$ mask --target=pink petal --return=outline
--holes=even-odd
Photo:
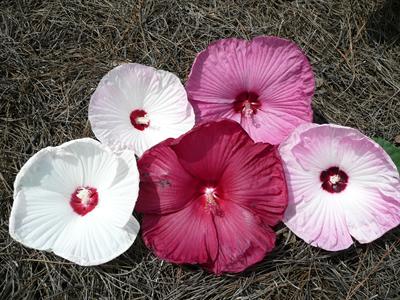
[[[162,215],[145,214],[142,222],[143,238],[146,245],[150,248],[161,258],[176,263],[181,263],[202,264],[211,262],[216,258],[218,250],[218,240],[217,235],[212,217],[212,214],[208,214],[204,212],[204,207],[201,201],[194,201],[183,209],[170,214]]]
[[[214,221],[217,231],[219,243],[218,255],[215,261],[205,264],[206,268],[217,274],[224,272],[240,272],[263,259],[265,255],[273,249],[275,242],[275,234],[270,227],[264,225],[262,221],[259,217],[248,210],[228,201],[220,201],[220,210],[223,211],[223,215],[214,215]]]
[[[191,102],[195,109],[196,117],[199,121],[206,121],[227,117],[237,121],[244,118],[241,112],[234,111],[233,104],[240,93],[247,92],[256,93],[261,104],[260,110],[265,114],[256,114],[261,119],[257,123],[251,120],[242,120],[241,123],[254,140],[277,144],[287,137],[294,128],[300,124],[312,121],[311,99],[314,91],[314,79],[311,67],[307,59],[297,45],[285,39],[274,37],[258,37],[250,41],[231,39],[224,39],[209,45],[207,49],[199,53],[192,67],[186,87]],[[258,123],[259,127],[254,124]]]
[[[287,137],[288,133],[292,132],[293,129],[300,125],[305,121],[291,112],[268,110],[261,109],[251,118],[241,117],[236,114],[233,116],[240,119],[240,123],[242,126],[255,142],[267,142],[276,145],[281,143],[283,139],[282,137]],[[272,123],[275,126],[271,126]]]
[[[199,106],[195,106],[194,108],[196,117],[196,123],[199,123],[203,121],[201,120],[208,120],[229,119],[235,121],[239,123],[240,123],[241,119],[241,115],[236,113],[234,110],[227,110],[226,108],[226,104],[222,103],[211,103],[205,102],[201,104],[201,109],[200,111]]]
[[[238,123],[228,120],[224,120],[219,122],[212,122],[204,124],[198,126],[188,134],[181,136],[178,141],[171,146],[183,167],[192,175],[205,181],[217,181],[221,176],[223,171],[230,162],[230,160],[237,150],[246,145],[254,145],[254,143]]]
[[[399,175],[394,164],[389,157],[379,145],[355,129],[329,124],[323,125],[309,124],[299,126],[285,142],[281,144],[280,151],[284,164],[286,177],[288,182],[289,202],[284,221],[286,225],[300,237],[313,245],[329,250],[339,250],[344,249],[351,245],[350,234],[362,243],[370,242],[376,239],[400,223],[400,182]],[[335,193],[324,189],[324,184],[320,181],[327,179],[323,172],[333,167],[337,167],[345,175],[346,182],[342,191]]]
[[[174,212],[181,209],[196,197],[196,188],[198,185],[198,180],[194,178],[181,166],[175,153],[168,145],[172,140],[172,138],[146,151],[138,163],[138,167],[140,172],[140,185],[138,201],[135,208],[138,212],[150,214],[164,214]]]
[[[186,88],[190,99],[194,105],[201,104],[196,102],[213,103],[222,103],[231,104],[246,83],[245,73],[246,71],[245,60],[247,41],[233,38],[232,38],[230,39],[223,39],[210,44],[207,48],[198,54],[194,62],[186,84]]]
[[[245,207],[259,215],[264,223],[273,226],[282,220],[283,214],[287,205],[287,190],[284,173],[279,154],[276,147],[268,144],[256,144],[250,146],[244,147],[237,151],[230,161],[236,162],[228,165],[221,179],[221,184],[223,187],[223,197],[228,200]]]

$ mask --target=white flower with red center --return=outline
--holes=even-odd
[[[9,229],[12,237],[26,246],[41,250],[51,251],[64,258],[81,265],[97,265],[111,260],[126,251],[133,243],[139,230],[139,224],[132,214],[138,194],[139,177],[135,159],[132,151],[124,151],[119,157],[105,146],[90,138],[85,138],[68,142],[56,147],[48,147],[39,151],[22,167],[16,178],[14,185],[14,202],[10,218]]]
[[[100,141],[114,148],[128,148],[133,150],[140,157],[144,151],[169,137],[177,137],[191,129],[194,124],[194,112],[187,98],[186,92],[178,77],[169,72],[138,64],[131,63],[116,67],[104,76],[91,98],[89,106],[89,119],[94,133]]]
[[[355,129],[331,124],[320,125],[314,124],[304,124],[297,128],[280,147],[280,151],[284,164],[289,194],[289,204],[285,213],[284,222],[296,235],[312,245],[328,250],[335,251],[348,248],[353,242],[351,236],[361,243],[368,243],[378,238],[391,229],[399,225],[400,221],[400,183],[399,174],[396,167],[387,154],[379,145]]]

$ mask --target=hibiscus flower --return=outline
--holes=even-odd
[[[177,139],[169,139],[155,146],[146,152],[138,162],[141,181],[138,201],[135,209],[144,214],[142,225],[144,242],[161,258],[176,263],[200,264],[207,269],[218,274],[224,272],[239,272],[260,260],[274,248],[275,234],[271,227],[277,224],[281,219],[287,204],[287,193],[282,164],[276,146],[260,143],[254,143],[238,123],[228,120],[201,124]]]
[[[41,150],[28,160],[17,175],[14,185],[14,201],[10,217],[9,228],[10,234],[13,238],[27,247],[54,252],[55,254],[80,265],[97,265],[111,260],[127,250],[133,243],[139,230],[139,224],[131,215],[138,195],[139,177],[134,156],[131,151],[125,151],[120,156],[116,156],[106,147],[93,139],[85,138],[68,142],[56,147],[48,147]]]
[[[368,243],[378,238],[391,229],[399,225],[400,221],[400,183],[399,174],[394,164],[386,153],[378,144],[355,129],[331,124],[320,125],[314,124],[306,124],[297,128],[280,147],[280,152],[284,163],[289,195],[289,204],[285,213],[284,222],[295,234],[311,245],[334,251],[348,248],[353,242],[351,236],[361,243]]]
[[[186,86],[189,98],[195,110],[196,117],[198,122],[227,118],[237,121],[256,142],[267,142],[273,144],[278,144],[288,136],[294,128],[303,123],[311,122],[312,118],[311,100],[314,92],[314,76],[309,62],[297,45],[290,41],[281,38],[270,36],[261,36],[249,41],[232,38],[220,40],[211,44],[203,51],[198,54],[193,64]]]
[[[91,98],[89,105],[89,119],[94,133],[99,140],[115,149],[126,148],[132,149],[139,156],[150,147],[170,137],[177,137],[191,129],[194,124],[194,114],[191,106],[187,99],[186,91],[177,76],[169,72],[138,64],[131,63],[116,67],[104,76]]]

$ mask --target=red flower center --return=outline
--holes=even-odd
[[[88,213],[94,209],[98,203],[98,194],[96,189],[91,187],[78,187],[75,191],[71,196],[70,204],[74,211],[78,214],[82,216],[86,215]]]
[[[257,111],[261,106],[261,104],[259,100],[258,101],[259,96],[257,93],[251,92],[243,92],[236,96],[235,101],[233,104],[235,112],[240,113],[241,113],[245,116],[249,117],[257,113]]]
[[[210,212],[221,217],[225,214],[224,213],[219,206],[218,202],[221,201],[221,196],[219,192],[219,189],[213,184],[207,184],[202,186],[204,187],[202,188],[201,189],[201,193],[203,197],[202,197],[206,211]]]
[[[142,131],[149,126],[150,122],[150,120],[148,117],[147,113],[143,110],[133,110],[130,115],[130,119],[131,123],[133,126],[135,128]]]
[[[321,187],[326,191],[332,193],[338,193],[342,191],[346,188],[348,181],[349,178],[347,174],[343,171],[338,168],[340,167],[331,167],[326,170],[322,171],[320,175],[320,181],[322,182]]]

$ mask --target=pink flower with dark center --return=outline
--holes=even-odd
[[[303,123],[311,122],[312,118],[311,100],[314,92],[314,76],[308,60],[296,44],[281,38],[269,36],[261,36],[248,41],[232,38],[220,40],[213,43],[197,55],[192,67],[186,86],[189,98],[195,110],[197,122],[215,120],[221,118],[227,118],[237,121],[256,142],[267,142],[273,144],[278,144],[291,133],[294,128]]]
[[[138,163],[141,180],[140,189],[136,210],[144,214],[142,225],[144,242],[161,258],[176,263],[198,264],[215,273],[230,272],[239,272],[260,260],[274,248],[275,234],[271,227],[277,224],[281,219],[287,204],[287,192],[282,165],[276,146],[262,143],[254,143],[238,123],[228,120],[201,124],[177,139],[169,139],[153,147],[144,154]]]
[[[285,213],[284,222],[294,233],[309,244],[328,250],[335,251],[348,248],[353,242],[351,236],[361,243],[368,243],[378,238],[391,229],[399,225],[400,221],[400,183],[399,174],[394,164],[384,150],[376,143],[355,129],[331,124],[322,125],[312,124],[304,124],[297,128],[280,147],[280,151],[284,164],[289,194],[289,204]]]

